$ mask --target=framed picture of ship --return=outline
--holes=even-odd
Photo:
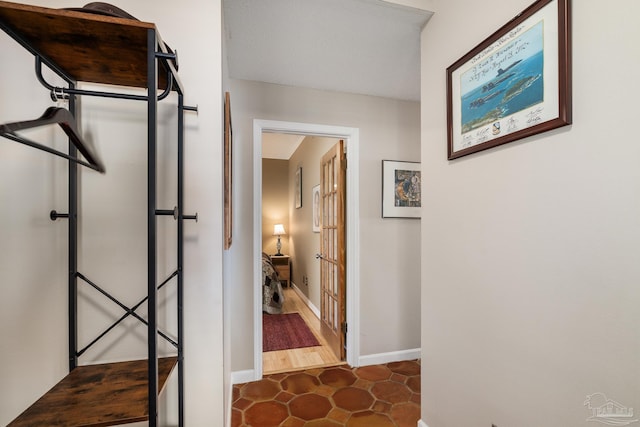
[[[570,124],[572,119],[571,102],[571,71],[570,0],[538,0],[525,10],[457,61],[447,69],[447,102],[448,160],[454,159]]]

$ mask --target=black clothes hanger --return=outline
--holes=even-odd
[[[104,174],[105,168],[96,153],[92,145],[84,141],[77,131],[76,121],[71,112],[66,109],[58,107],[49,107],[42,116],[35,120],[21,121],[0,125],[0,135],[17,142],[39,149],[70,160]],[[73,144],[84,157],[86,162],[78,158],[70,156],[64,153],[30,140],[15,133],[18,131],[52,124],[56,124],[60,126]]]

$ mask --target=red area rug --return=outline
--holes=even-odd
[[[315,346],[320,345],[316,338],[298,313],[276,314],[268,314],[263,312],[263,351],[265,352]]]

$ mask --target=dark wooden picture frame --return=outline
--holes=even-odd
[[[538,0],[474,48],[447,69],[447,110],[448,160],[454,159],[567,125],[572,123],[571,63],[571,23],[570,0]]]
[[[302,207],[302,167],[298,167],[295,172],[294,193],[294,207],[297,209]]]
[[[232,219],[233,195],[232,150],[232,128],[231,121],[230,98],[229,92],[225,92],[224,109],[224,128],[223,151],[224,173],[224,249],[230,249],[232,242],[233,223]]]

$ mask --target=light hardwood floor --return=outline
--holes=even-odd
[[[322,346],[301,348],[297,349],[266,352],[263,352],[263,371],[264,375],[276,373],[310,368],[330,366],[344,364],[333,352],[320,332],[320,321],[293,289],[294,288],[283,288],[285,300],[283,308],[283,313],[287,313],[298,312],[312,331]]]

